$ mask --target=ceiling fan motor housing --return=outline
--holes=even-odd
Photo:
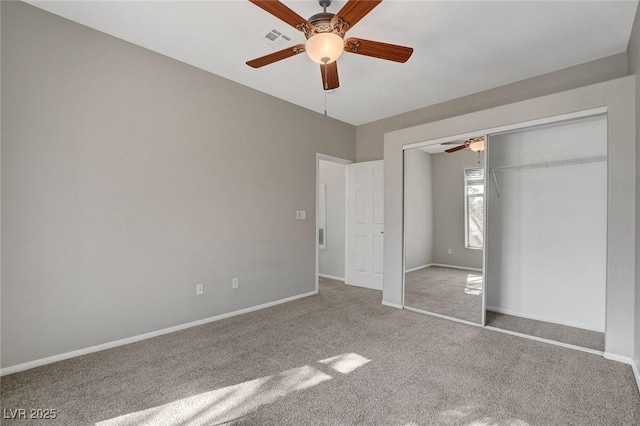
[[[305,46],[307,54],[315,63],[326,64],[334,62],[342,53],[344,49],[344,35],[349,26],[341,19],[334,20],[335,14],[329,13],[325,11],[311,16],[308,20],[309,25],[304,24],[300,30],[304,32],[307,42]]]
[[[325,33],[333,33],[343,38],[349,26],[349,25],[339,18],[333,25],[331,22],[335,14],[327,12],[321,12],[310,17],[307,21],[313,25],[310,27],[304,25],[298,28],[300,30],[304,33],[306,38],[308,39],[318,34]]]

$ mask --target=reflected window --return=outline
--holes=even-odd
[[[464,186],[465,195],[465,247],[473,249],[482,249],[484,240],[483,236],[484,232],[484,169],[477,167],[464,167],[465,187]]]

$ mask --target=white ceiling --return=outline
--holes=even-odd
[[[625,51],[627,46],[638,1],[408,1],[385,0],[346,35],[414,47],[414,53],[407,63],[402,64],[346,53],[338,61],[340,87],[327,95],[328,115],[354,125],[358,125]],[[317,112],[324,111],[324,97],[319,66],[302,54],[256,70],[245,65],[246,61],[279,50],[268,45],[264,36],[274,27],[293,38],[290,44],[305,43],[304,35],[246,0],[188,1],[82,1],[28,1],[33,5],[93,28]],[[284,0],[285,4],[304,18],[322,11],[315,0],[299,1]],[[327,11],[336,13],[346,2],[336,0]]]

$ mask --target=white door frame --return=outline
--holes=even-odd
[[[354,163],[353,161],[320,153],[316,153],[316,176],[315,189],[316,195],[315,218],[316,216],[315,225],[315,292],[319,292],[319,237],[318,233],[319,219],[318,211],[319,207],[319,188],[320,184],[319,179],[319,172],[320,160],[331,162],[343,165],[348,165]],[[348,265],[348,197],[349,193],[348,182],[348,167],[345,167],[345,233],[344,237],[345,241],[345,267],[344,274],[345,284],[347,279]]]

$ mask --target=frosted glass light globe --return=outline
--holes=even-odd
[[[483,151],[484,149],[484,140],[478,140],[480,141],[475,141],[470,143],[469,147],[472,151],[477,152]]]
[[[305,45],[306,52],[313,61],[320,64],[331,63],[337,60],[344,50],[344,42],[342,38],[336,34],[332,33],[319,33],[308,39]]]

